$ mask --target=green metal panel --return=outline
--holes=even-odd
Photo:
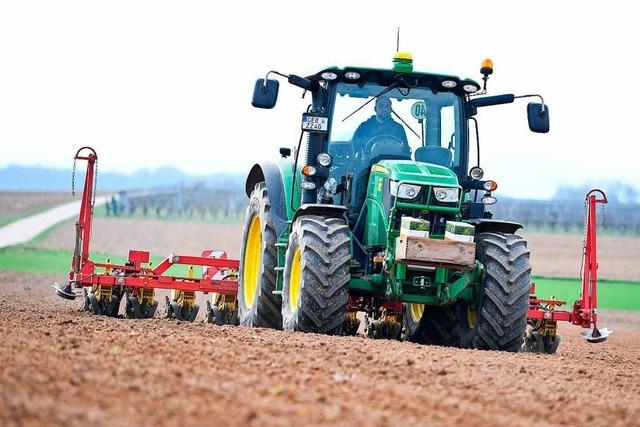
[[[290,220],[292,219],[296,209],[299,207],[300,195],[300,188],[298,184],[302,176],[298,173],[296,180],[296,185],[293,189],[293,205],[292,202],[292,191],[293,169],[293,158],[288,157],[278,159],[277,164],[279,168],[283,183],[284,194],[286,207],[287,219]]]
[[[409,160],[383,160],[378,163],[379,167],[387,169],[390,179],[394,180],[411,182],[424,185],[458,186],[458,179],[455,173],[451,170],[445,167],[437,165]]]

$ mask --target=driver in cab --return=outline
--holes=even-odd
[[[391,99],[386,96],[381,96],[376,99],[375,106],[375,114],[358,126],[352,138],[352,142],[356,153],[362,152],[373,138],[385,136],[399,140],[403,149],[408,149],[407,137],[404,129],[402,125],[393,120],[391,116],[392,108]]]

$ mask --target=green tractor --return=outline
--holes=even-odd
[[[516,98],[537,96],[542,102],[528,104],[529,129],[542,133],[549,132],[549,109],[538,95],[513,95],[485,96],[487,80],[494,67],[489,59],[482,62],[483,85],[453,76],[413,71],[412,56],[404,51],[396,53],[391,70],[359,67],[330,67],[306,78],[272,71],[255,84],[252,106],[270,109],[276,105],[279,83],[269,75],[279,75],[311,96],[311,104],[303,114],[300,139],[296,149],[281,148],[279,160],[255,164],[246,178],[246,192],[249,198],[243,230],[237,301],[240,325],[339,335],[356,334],[364,312],[363,328],[368,337],[404,339],[420,343],[470,348],[520,351],[527,323],[531,271],[526,240],[515,234],[521,224],[496,219],[484,207],[497,201],[492,195],[497,183],[483,178],[477,145],[477,161],[470,166],[470,142],[478,138],[476,116],[478,108],[514,102]]]

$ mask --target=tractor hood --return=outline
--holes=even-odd
[[[382,160],[373,166],[374,170],[381,172],[385,169],[390,179],[406,181],[429,185],[458,186],[458,179],[455,173],[449,169],[439,165],[408,160]]]

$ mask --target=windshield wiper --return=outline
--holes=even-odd
[[[413,130],[409,124],[405,121],[392,109],[391,110],[392,114],[400,120],[413,134],[422,140],[422,139],[418,133],[414,130]]]
[[[396,81],[389,86],[385,88],[377,94],[372,98],[368,100],[362,105],[343,119],[342,118],[342,122],[346,121],[349,118],[355,114],[371,102],[378,98],[379,97],[390,91],[399,85],[400,81]]]

